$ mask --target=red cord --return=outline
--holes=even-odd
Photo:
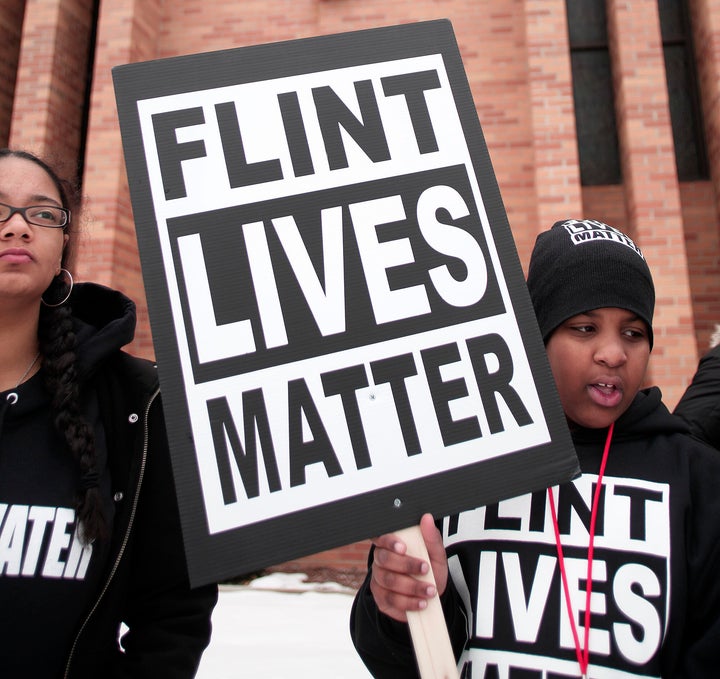
[[[581,652],[580,642],[569,594],[569,589],[566,572],[553,491],[548,487],[548,495],[554,530],[560,570],[565,597],[567,611],[570,622],[574,640],[577,660],[580,666],[582,677],[586,677],[589,665],[589,639],[591,615],[590,604],[592,588],[592,571],[596,520],[603,479],[614,427],[614,423],[610,423],[608,430],[595,493],[593,498],[589,537],[585,613],[584,622],[585,626],[584,647]]]

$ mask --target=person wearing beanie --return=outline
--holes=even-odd
[[[551,229],[538,235],[530,261],[527,284],[542,336],[545,343],[556,328],[570,317],[586,311],[606,307],[619,307],[636,313],[645,323],[651,349],[653,344],[652,323],[655,300],[654,286],[650,270],[641,251],[630,238],[617,229],[595,220],[566,220],[555,223]]]
[[[628,235],[600,221],[567,219],[538,235],[528,270],[528,288],[582,472],[571,482],[434,521],[431,515],[423,515],[420,526],[430,561],[406,555],[406,545],[394,533],[373,539],[367,577],[355,596],[350,622],[351,635],[357,651],[374,677],[419,677],[407,621],[407,612],[426,608],[428,600],[439,594],[460,677],[585,677],[604,678],[674,677],[715,678],[720,646],[720,497],[715,484],[720,476],[720,458],[715,450],[690,436],[687,425],[668,411],[657,387],[643,387],[653,342],[654,284],[643,253]],[[420,578],[432,568],[435,587]]]

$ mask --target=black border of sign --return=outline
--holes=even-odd
[[[190,579],[193,586],[250,573],[267,566],[416,524],[425,510],[441,516],[567,481],[580,472],[527,292],[524,277],[450,21],[444,19],[218,51],[113,67],[113,77],[143,274],[160,375]],[[548,444],[330,503],[213,535],[208,532],[173,323],[136,104],[140,100],[318,71],[360,65],[439,53],[444,60],[458,112],[524,344],[551,437]]]

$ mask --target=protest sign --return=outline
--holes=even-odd
[[[221,579],[417,523],[422,512],[451,513],[570,479],[579,471],[527,293],[521,269],[451,25],[444,19],[124,65],[112,72],[192,584]]]

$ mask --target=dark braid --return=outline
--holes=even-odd
[[[42,356],[46,387],[50,395],[55,428],[63,438],[67,448],[78,465],[79,476],[76,506],[78,533],[83,542],[87,544],[97,539],[107,539],[109,531],[103,511],[96,459],[95,441],[93,429],[83,416],[81,411],[76,366],[76,340],[73,328],[71,306],[66,302],[56,307],[40,306],[38,334],[39,348]],[[71,270],[74,258],[76,241],[76,215],[80,205],[80,195],[76,185],[62,178],[48,163],[31,153],[2,147],[0,157],[17,157],[33,162],[45,171],[58,189],[63,206],[71,210],[71,220],[63,230],[69,237],[63,251],[61,265],[65,270]],[[68,281],[62,271],[53,280],[43,296],[48,303],[53,304],[65,298],[68,292]]]
[[[76,506],[80,536],[86,545],[94,540],[107,538],[108,531],[102,507],[102,499],[98,482],[94,432],[80,411],[76,366],[76,341],[69,303],[56,307],[42,307],[38,334],[45,375],[45,384],[51,396],[51,407],[54,414],[55,429],[64,437],[67,448],[78,464],[80,477]]]

